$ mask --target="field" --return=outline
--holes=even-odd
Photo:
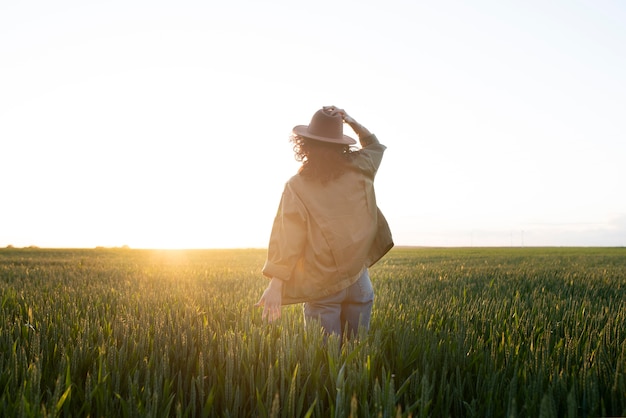
[[[591,248],[395,249],[370,271],[377,295],[370,332],[350,341],[324,340],[318,329],[303,329],[301,306],[286,307],[280,321],[265,325],[255,304],[267,283],[260,273],[266,251],[259,250],[156,251],[120,249],[70,250],[0,249],[0,416],[24,416],[159,417],[163,416],[274,417],[431,417],[575,417],[626,416],[626,248]]]

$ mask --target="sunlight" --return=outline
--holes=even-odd
[[[4,179],[0,223],[0,245],[55,247],[218,248],[266,246],[283,185],[297,169],[287,137],[293,125],[308,123],[314,110],[330,103],[344,108],[377,135],[388,148],[376,180],[377,198],[400,244],[435,244],[443,233],[448,245],[465,245],[469,230],[508,236],[531,226],[551,224],[550,243],[570,244],[572,234],[586,235],[571,225],[595,225],[591,242],[614,243],[618,236],[626,236],[623,221],[604,222],[609,215],[621,220],[626,215],[626,194],[620,192],[626,168],[623,163],[624,63],[619,53],[625,41],[624,9],[608,2],[560,7],[484,2],[461,4],[452,15],[444,5],[403,1],[377,8],[352,1],[342,3],[332,16],[335,32],[319,35],[319,9],[295,2],[241,4],[224,2],[165,3],[155,6],[141,0],[130,7],[124,3],[81,3],[81,7],[56,7],[44,2],[8,2],[0,14],[4,42],[0,42],[3,63],[0,67],[0,173]]]

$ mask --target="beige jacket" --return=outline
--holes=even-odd
[[[354,283],[366,268],[374,264],[393,247],[392,236],[386,220],[376,205],[374,179],[386,147],[378,142],[374,135],[361,139],[362,148],[352,161],[353,168],[337,179],[325,184],[296,175],[286,183],[277,214],[274,221],[269,243],[267,259],[263,269],[263,275],[283,280],[283,305],[313,300],[341,291]]]

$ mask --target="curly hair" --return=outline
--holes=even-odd
[[[290,140],[293,144],[294,155],[296,160],[302,163],[298,173],[304,177],[319,180],[324,184],[341,176],[349,167],[349,162],[355,151],[351,149],[349,145],[333,143],[315,140],[299,135],[291,135]]]

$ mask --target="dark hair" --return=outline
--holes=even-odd
[[[293,148],[296,160],[303,163],[298,172],[298,174],[311,179],[316,179],[324,183],[339,177],[348,169],[350,160],[354,152],[349,145],[320,141],[294,134],[289,139],[293,144]]]

